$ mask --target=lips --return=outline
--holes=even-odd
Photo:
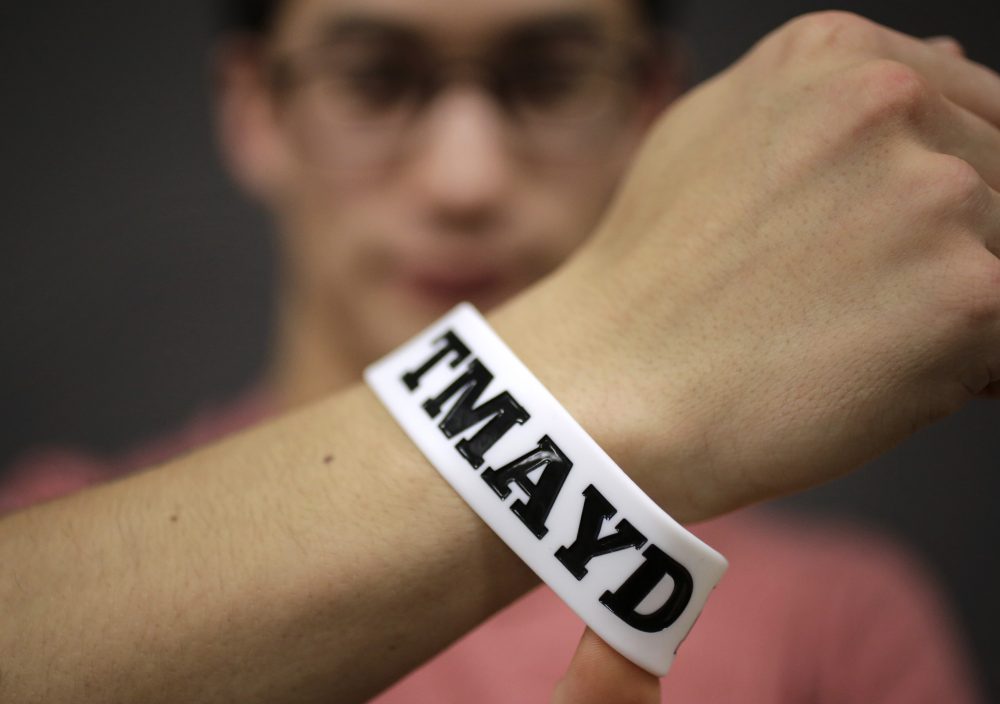
[[[452,304],[465,300],[476,302],[492,299],[501,287],[502,279],[498,272],[487,270],[471,271],[462,267],[456,267],[452,270],[436,270],[424,269],[405,272],[402,277],[403,284],[407,292],[435,305]]]

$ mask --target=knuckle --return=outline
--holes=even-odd
[[[837,10],[825,10],[804,14],[790,21],[781,30],[791,50],[795,51],[806,51],[811,53],[825,50],[862,47],[872,41],[877,31],[875,24],[855,13]]]
[[[939,48],[958,56],[965,56],[965,51],[964,47],[956,38],[949,36],[944,36],[936,38],[933,42],[933,45]]]
[[[821,99],[823,109],[834,132],[852,143],[860,143],[867,135],[888,130],[923,131],[934,104],[934,94],[923,76],[906,64],[886,59],[875,59],[832,73],[819,86],[818,95]]]
[[[988,188],[976,169],[968,162],[961,158],[950,154],[935,154],[929,159],[929,164],[921,178],[921,185],[928,202],[943,206],[950,210],[979,205],[988,194]]]
[[[866,62],[856,69],[851,77],[855,101],[861,115],[869,121],[880,122],[915,118],[926,104],[931,93],[928,83],[920,73],[908,65],[888,59],[879,59]]]
[[[1000,321],[1000,259],[994,256],[980,244],[966,240],[965,246],[951,247],[951,255],[938,259],[938,265],[927,272],[930,276],[923,287],[929,304],[936,310],[938,315],[934,327],[940,331],[949,346],[964,348],[971,344],[975,346],[981,343],[985,334],[997,334]]]
[[[962,273],[961,290],[958,298],[962,312],[961,320],[974,333],[979,332],[986,328],[995,326],[1000,320],[1000,260],[984,250],[977,261],[966,266]]]

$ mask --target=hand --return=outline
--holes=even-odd
[[[1000,76],[967,60],[947,42],[917,40],[848,13],[828,12],[798,18],[763,39],[740,62],[679,101],[656,125],[619,197],[594,237],[564,269],[512,305],[529,331],[514,348],[645,489],[684,520],[706,518],[747,503],[819,483],[855,468],[920,427],[959,408],[971,397],[996,389],[1000,378],[1000,141]]]
[[[606,644],[587,627],[584,633],[566,674],[556,687],[550,704],[659,704],[661,696],[659,679],[624,658]]]

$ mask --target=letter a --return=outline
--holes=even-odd
[[[618,512],[593,485],[589,485],[583,492],[585,500],[576,540],[571,546],[559,548],[555,555],[577,580],[582,580],[588,573],[586,565],[594,557],[629,548],[639,548],[648,540],[624,518],[615,526],[615,532],[602,538],[598,538],[605,520],[614,516]]]
[[[573,463],[547,435],[539,440],[536,448],[498,469],[487,468],[481,476],[486,482],[501,498],[506,499],[511,492],[510,483],[515,482],[529,496],[527,504],[518,499],[511,506],[511,511],[518,516],[537,538],[541,539],[548,531],[545,522]],[[526,476],[541,467],[543,472],[534,483]]]

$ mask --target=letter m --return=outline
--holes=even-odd
[[[436,397],[425,401],[422,406],[431,418],[436,418],[441,412],[441,407],[456,394],[461,394],[455,403],[438,426],[448,439],[485,420],[490,419],[475,435],[458,443],[456,449],[474,469],[478,469],[484,463],[483,454],[516,424],[522,424],[530,418],[530,414],[506,391],[479,405],[475,405],[483,392],[493,379],[492,373],[477,359],[473,359],[467,367],[467,371]]]

